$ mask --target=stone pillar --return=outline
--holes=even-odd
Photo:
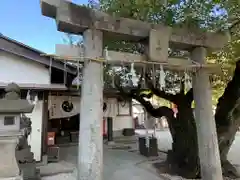
[[[203,68],[196,72],[193,78],[193,86],[195,105],[195,111],[197,130],[198,139],[199,153],[201,169],[201,173],[202,179],[211,180],[222,180],[222,172],[220,160],[219,150],[217,138],[216,127],[212,111],[211,90],[208,72]],[[191,57],[193,61],[195,61],[201,64],[205,64],[206,53],[206,49],[202,47],[198,47],[192,51]]]
[[[0,134],[0,151],[2,155],[1,157],[0,170],[0,178],[6,178],[17,177],[20,175],[19,172],[19,168],[16,160],[15,153],[19,135],[8,135],[10,136]]]
[[[83,79],[81,91],[81,98],[80,121],[79,143],[78,164],[78,180],[102,180],[102,158],[103,148],[102,127],[103,109],[102,111],[103,103],[103,67],[101,63],[94,61],[90,61],[86,60],[84,66]],[[102,57],[102,32],[100,31],[87,29],[83,34],[85,49],[85,57],[94,59]]]

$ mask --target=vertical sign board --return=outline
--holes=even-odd
[[[156,30],[154,29],[150,30],[149,39],[149,57],[151,61],[166,62],[167,62],[168,58],[168,55],[169,41],[171,33],[171,29],[168,27],[164,27],[158,30]]]

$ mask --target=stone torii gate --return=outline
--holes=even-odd
[[[162,63],[169,67],[176,66],[183,69],[194,67],[193,61],[202,67],[194,74],[193,81],[194,98],[196,107],[195,111],[199,149],[202,179],[211,180],[222,180],[222,173],[217,138],[215,123],[212,112],[211,94],[211,90],[206,62],[206,49],[216,50],[222,48],[227,41],[227,36],[220,33],[215,33],[203,32],[199,30],[192,31],[188,29],[171,28],[160,24],[152,24],[145,22],[124,18],[116,18],[102,12],[96,10],[92,10],[85,7],[79,6],[68,1],[58,0],[41,0],[42,15],[56,19],[57,27],[59,31],[76,34],[83,34],[85,50],[85,64],[84,68],[80,116],[81,120],[79,139],[78,180],[102,180],[102,161],[103,146],[101,133],[102,125],[101,121],[103,114],[102,109],[103,93],[103,71],[102,62],[95,60],[103,57],[103,42],[104,38],[112,38],[122,40],[129,40],[137,42],[143,39],[149,38],[149,44],[148,59],[157,62]],[[128,53],[110,51],[108,55],[112,61],[120,61],[125,58],[130,62],[146,62],[147,58],[143,55],[136,55]],[[192,61],[181,60],[168,57],[168,47],[190,51]]]

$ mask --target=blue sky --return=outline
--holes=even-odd
[[[64,43],[63,39],[65,34],[57,31],[56,25],[54,20],[47,17],[41,15],[40,4],[40,0],[0,0],[0,33],[11,38],[30,46],[47,53],[54,53],[55,49],[55,44]],[[81,4],[86,4],[89,0],[73,0],[74,3]]]
[[[4,35],[37,49],[47,53],[54,53],[55,49],[55,44],[64,43],[64,37],[65,37],[64,33],[58,32],[54,19],[51,19],[42,15],[41,16],[40,4],[40,0],[0,0],[0,33],[4,34]],[[87,4],[88,0],[72,0],[72,2],[79,4]],[[216,15],[217,13],[216,9],[215,11]],[[224,13],[221,10],[220,13]]]

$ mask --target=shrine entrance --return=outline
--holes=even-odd
[[[80,120],[79,112],[80,110],[80,96],[73,95],[65,92],[59,93],[61,92],[51,92],[50,94],[49,92],[48,110],[49,114],[48,119],[48,132],[51,136],[53,133],[55,137],[55,142],[53,143],[58,145],[60,144],[77,143],[78,141],[79,130]]]
[[[124,66],[128,66],[132,69],[137,67],[152,73],[152,77],[153,86],[156,87],[156,72],[159,71],[160,90],[164,90],[164,85],[163,81],[164,77],[163,71],[170,70],[185,72],[190,72],[193,80],[193,89],[192,94],[195,101],[195,112],[197,128],[198,149],[200,161],[202,179],[213,180],[221,180],[222,176],[215,122],[213,118],[209,77],[209,73],[216,73],[220,69],[215,65],[210,65],[206,63],[206,50],[216,50],[222,48],[227,41],[227,37],[220,33],[203,32],[199,30],[192,30],[181,28],[173,28],[157,24],[152,24],[136,20],[123,18],[115,18],[103,12],[91,9],[66,1],[59,2],[47,0],[41,0],[42,14],[49,17],[56,19],[58,30],[64,32],[83,35],[83,47],[79,47],[79,56],[57,57],[62,58],[85,64],[84,65],[83,79],[81,93],[81,103],[80,118],[82,119],[80,129],[78,163],[78,179],[98,180],[102,180],[103,151],[102,134],[102,121],[103,113],[102,109],[103,95],[103,65],[107,64]],[[109,50],[103,47],[103,42],[109,38],[130,41],[134,43],[139,43],[144,41],[145,52],[136,54]],[[180,49],[189,53],[188,58],[169,57],[168,52],[169,48]],[[137,86],[137,78],[133,72],[131,75],[131,82],[133,86]],[[134,99],[134,90],[132,96]]]

